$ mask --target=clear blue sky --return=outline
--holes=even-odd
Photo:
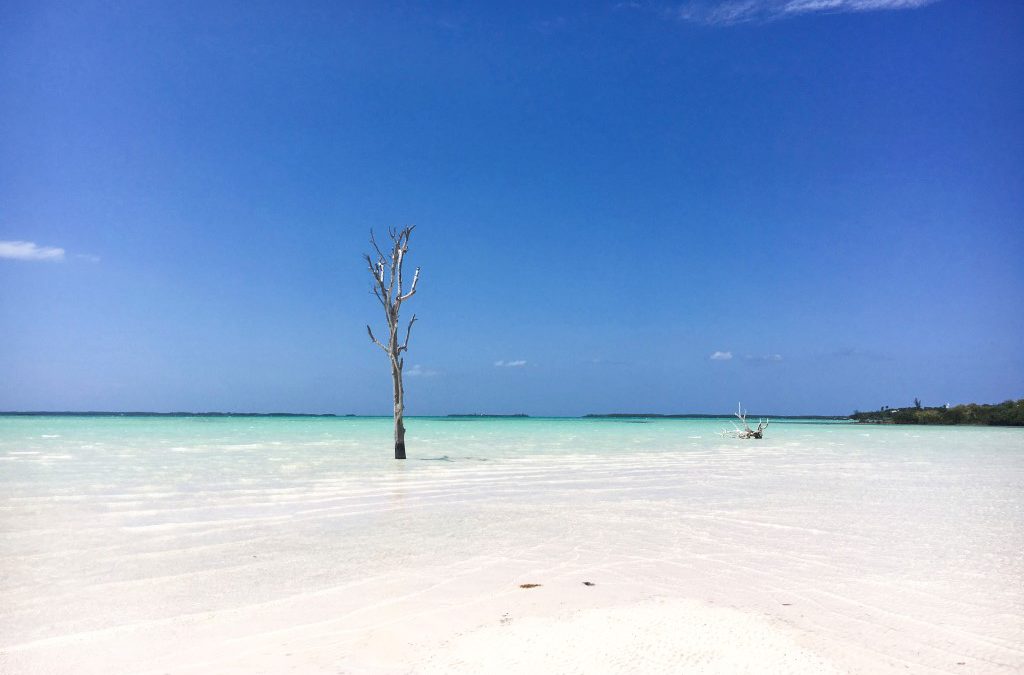
[[[756,0],[752,2],[404,3],[47,2],[7,0],[0,13],[0,409],[296,411],[389,414],[389,365],[364,332],[382,320],[360,257],[370,228],[415,223],[411,261],[424,267],[419,292],[406,309],[419,315],[406,365],[408,413],[486,412],[552,414],[618,411],[727,412],[740,398],[751,411],[832,414],[906,403],[993,402],[1024,394],[1024,4],[1015,0]]]

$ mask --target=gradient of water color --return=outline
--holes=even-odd
[[[1024,665],[1024,429],[883,426],[775,421],[762,442],[722,439],[726,420],[408,419],[409,461],[391,460],[389,418],[214,418],[0,417],[0,655],[6,673],[50,669],[59,672],[130,672],[174,666],[176,672],[202,672],[210,662],[189,664],[181,649],[230,638],[234,646],[227,662],[269,649],[268,635],[290,646],[328,645],[337,664],[359,664],[363,637],[404,616],[428,637],[430,619],[456,610],[475,617],[518,578],[541,579],[547,584],[597,578],[606,605],[669,597],[716,603],[768,617],[798,634],[801,644],[840,665],[869,663],[873,672],[944,671],[969,662],[972,672],[1013,672]]]

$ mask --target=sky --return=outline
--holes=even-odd
[[[408,264],[423,267],[418,292],[402,309],[417,316],[405,367],[407,414],[512,413],[567,415],[608,412],[727,413],[740,401],[754,414],[842,414],[889,405],[995,402],[1024,395],[1024,4],[1013,0],[750,0],[675,2],[57,2],[6,0],[0,14],[0,410],[226,411],[391,414],[390,364],[366,336],[366,323],[383,332],[383,317],[362,260],[371,230],[414,224]]]

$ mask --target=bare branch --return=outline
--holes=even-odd
[[[397,273],[397,297],[401,303],[402,287],[403,282],[402,277],[404,261],[405,249],[403,249],[399,241],[396,245],[396,251],[397,261],[395,266]]]
[[[739,418],[743,425],[745,429],[749,430],[749,426],[747,425],[746,418],[746,412],[741,410],[741,406],[742,405],[738,404],[737,413],[736,411],[735,416]]]
[[[412,327],[417,319],[416,315],[414,314],[411,319],[407,327],[407,331],[403,345],[399,347],[398,352],[399,354],[407,350]]]
[[[369,255],[363,255],[371,275],[374,279],[375,283],[370,290],[386,310],[388,306],[386,291],[382,283],[383,269],[380,263],[376,267]]]
[[[366,261],[368,269],[376,284],[381,290],[385,290],[383,283],[384,274],[383,261],[379,261],[375,264],[369,255],[364,254],[364,260]]]
[[[398,253],[397,276],[398,274],[397,290],[397,294],[399,301],[403,300],[403,287],[404,257],[407,252],[410,238],[414,226],[408,226],[399,231],[393,232],[392,237],[395,241],[395,249]]]
[[[759,423],[756,429],[751,429],[746,420],[747,414],[739,403],[735,415],[743,425],[742,430],[733,422],[734,430],[724,430],[720,432],[721,436],[743,439],[759,439],[763,438],[763,432],[769,423],[769,419],[760,419]]]
[[[384,346],[381,342],[376,339],[372,332],[371,326],[367,325],[367,330],[370,338],[372,342],[382,349],[385,353],[390,355],[390,352],[388,348]]]
[[[389,227],[389,235],[392,240],[392,247],[390,253],[388,289],[388,298],[396,297],[393,295],[397,276],[397,272],[400,262],[399,244],[395,237],[393,229]]]
[[[409,291],[404,295],[399,295],[399,301],[402,302],[409,299],[415,294],[418,281],[420,273],[420,269],[418,266],[415,271],[413,280]]]
[[[375,239],[375,236],[371,228],[370,235],[370,241],[374,249],[378,256],[379,260],[383,261],[386,257],[378,245]]]

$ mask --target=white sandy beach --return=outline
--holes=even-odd
[[[6,421],[0,439],[3,477],[0,627],[0,664],[4,673],[518,673],[561,672],[596,673],[1013,673],[1024,668],[1024,435],[1015,429],[928,429],[776,424],[762,443],[722,440],[711,423],[475,422],[411,421],[410,456],[404,465],[387,459],[386,422],[369,420],[280,424],[268,421],[191,424],[130,420],[112,428],[62,420],[27,423]]]

